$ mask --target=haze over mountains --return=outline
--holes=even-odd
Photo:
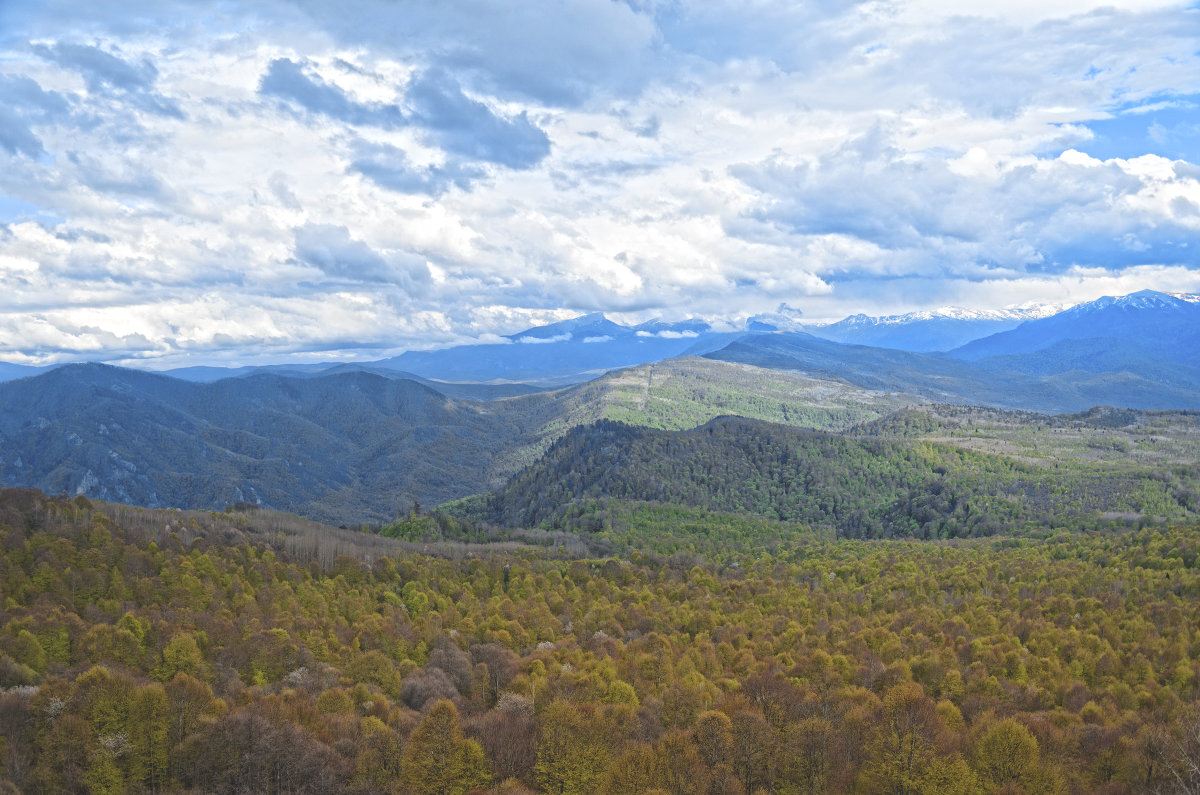
[[[1098,404],[1144,410],[1200,409],[1200,298],[1148,292],[1083,304],[938,353],[839,342],[796,331],[717,333],[700,321],[622,326],[596,314],[512,335],[507,342],[419,352],[372,363],[239,369],[191,368],[172,374],[155,374],[100,365],[71,365],[0,385],[0,482],[153,506],[218,508],[237,501],[258,503],[337,523],[387,520],[417,503],[430,505],[498,488],[570,430],[607,418],[651,428],[687,431],[724,414],[840,433],[909,405],[939,403],[1056,413],[1084,411]],[[903,328],[914,346],[947,347],[967,332],[1014,319],[983,315],[915,315],[878,321],[896,343]],[[860,319],[840,327],[845,338],[854,328],[869,336],[872,325]]]
[[[1149,341],[1156,350],[1166,341],[1171,351],[1168,357],[1193,365],[1198,333],[1195,318],[1200,309],[1200,296],[1167,294],[1148,290],[1122,297],[1108,297],[1068,308],[1052,305],[993,310],[973,310],[953,308],[880,317],[857,314],[831,324],[772,323],[758,316],[745,322],[741,331],[718,331],[701,318],[674,322],[654,320],[634,326],[620,325],[597,312],[506,336],[503,342],[473,344],[434,350],[413,350],[391,358],[368,362],[299,363],[241,367],[189,366],[160,372],[182,379],[203,382],[267,372],[296,377],[347,370],[366,370],[383,376],[465,383],[524,384],[529,386],[483,391],[473,387],[460,397],[488,397],[526,393],[531,386],[548,387],[578,383],[608,371],[682,355],[705,355],[752,334],[801,332],[834,342],[922,353],[953,351],[956,358],[972,361],[1013,354],[1030,354],[1068,341],[1120,339],[1122,350],[1144,354],[1138,347]],[[0,362],[0,382],[30,376],[53,368]],[[1022,371],[1046,370],[1045,365],[1020,365]],[[1102,365],[1101,371],[1120,369],[1119,362]],[[1152,358],[1163,358],[1159,349]]]
[[[1015,328],[1026,321],[1049,316],[1061,311],[1064,307],[1048,305],[1029,308],[990,310],[969,310],[951,307],[936,310],[881,317],[872,317],[862,314],[853,315],[835,323],[808,326],[804,329],[814,335],[833,341],[920,352],[942,351],[961,346],[980,338]]]

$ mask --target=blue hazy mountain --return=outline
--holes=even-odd
[[[0,382],[4,382],[27,377],[34,376],[53,368],[53,365],[45,367],[23,365],[5,362],[0,362]]]
[[[951,351],[953,357],[968,361],[981,361],[989,358],[1036,354],[1043,372],[1064,372],[1080,364],[1093,372],[1118,370],[1139,357],[1155,362],[1169,362],[1192,367],[1200,366],[1200,296],[1180,295],[1144,290],[1130,295],[1104,298],[1078,305],[1052,316],[1028,321],[1013,329],[976,340]],[[1062,354],[1063,364],[1056,367],[1051,363]]]
[[[860,388],[901,393],[928,401],[1050,412],[1075,412],[1102,405],[1144,409],[1200,409],[1200,370],[1161,359],[1138,368],[1116,356],[1095,367],[1069,370],[1048,366],[1045,352],[1012,356],[1005,360],[967,361],[944,354],[930,354],[833,342],[803,333],[747,334],[719,350],[705,355],[709,358],[780,370],[799,371],[814,377],[840,379]]]
[[[96,364],[66,365],[41,375],[0,384],[0,484],[37,487],[48,493],[76,493],[154,507],[219,507],[235,501],[253,502],[330,521],[381,519],[405,512],[415,500],[428,505],[492,486],[492,461],[509,448],[529,443],[535,424],[524,417],[549,402],[543,395],[513,398],[511,410],[480,410],[485,404],[453,399],[414,381],[355,371],[300,378],[264,373],[203,384],[156,374]]]
[[[653,321],[632,327],[614,323],[598,312],[508,335],[504,343],[466,345],[431,351],[412,351],[374,364],[444,381],[463,382],[522,382],[560,385],[589,380],[609,370],[656,361],[688,353],[707,352],[728,342],[724,336],[713,334],[707,323],[693,320],[676,323]]]
[[[393,380],[409,380],[417,382],[451,398],[473,400],[492,400],[529,394],[544,391],[543,387],[520,383],[471,383],[443,382],[372,363],[320,363],[322,364],[252,366],[233,368],[198,366],[162,371],[164,375],[198,383],[210,383],[229,378],[245,378],[266,373],[291,378],[314,378],[330,375],[358,372],[369,373]]]
[[[1026,321],[1051,314],[1056,309],[1051,306],[1025,309],[977,310],[949,308],[878,317],[856,314],[834,323],[806,326],[804,330],[812,335],[838,342],[920,352],[947,351],[961,346],[971,341],[1015,328]]]

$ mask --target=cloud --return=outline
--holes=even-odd
[[[287,58],[273,59],[258,86],[261,93],[292,101],[311,113],[320,114],[354,125],[370,125],[384,127],[394,127],[405,123],[399,109],[393,105],[357,103],[340,88],[315,77],[310,77],[300,63]]]
[[[0,147],[13,154],[22,154],[28,157],[36,158],[44,152],[42,142],[31,130],[28,125],[9,108],[0,104]]]
[[[0,75],[0,149],[34,158],[41,156],[45,152],[41,139],[32,131],[31,124],[40,123],[51,123],[68,112],[68,104],[61,94],[44,90],[37,82],[28,77]]]
[[[292,190],[290,186],[286,175],[277,171],[270,175],[267,185],[271,192],[279,201],[283,206],[291,210],[302,210],[302,205],[299,199]]]
[[[139,64],[132,64],[94,46],[58,42],[52,45],[35,45],[33,51],[65,67],[74,69],[82,75],[89,90],[93,92],[101,92],[105,86],[127,91],[141,91],[151,89],[159,73],[151,62],[144,60]]]
[[[327,276],[335,279],[364,282],[392,283],[410,289],[429,278],[423,261],[413,256],[387,259],[362,241],[354,239],[344,226],[310,223],[295,229],[295,255],[298,260],[317,268]]]
[[[419,60],[429,67],[463,75],[479,91],[509,98],[521,98],[558,106],[577,106],[599,93],[637,94],[644,85],[646,72],[655,70],[658,33],[652,13],[612,0],[569,0],[549,6],[536,0],[515,0],[500,4],[483,0],[465,0],[452,7],[413,0],[332,5],[318,0],[294,0],[319,27],[349,47],[367,46],[391,54],[419,54]]]
[[[82,76],[89,91],[97,95],[112,89],[126,96],[135,106],[147,112],[179,119],[184,117],[182,111],[175,102],[156,94],[153,90],[159,72],[150,60],[145,58],[139,63],[132,63],[94,46],[65,42],[58,42],[52,45],[39,44],[32,46],[35,53],[64,67],[76,71]]]
[[[491,163],[518,169],[530,168],[546,157],[550,150],[549,136],[529,120],[525,110],[509,118],[498,115],[482,102],[467,96],[454,78],[441,70],[422,72],[411,81],[405,91],[406,110],[392,104],[356,102],[341,88],[309,75],[299,63],[286,58],[272,60],[259,85],[259,92],[293,102],[308,111],[354,125],[364,125],[390,129],[412,125],[423,130],[427,139],[455,158]],[[380,177],[391,186],[409,193],[422,181],[407,167],[386,167],[369,161],[359,164],[354,170]],[[452,167],[441,174],[426,174],[420,192],[434,192],[450,183],[459,183],[467,171]],[[391,148],[393,160],[397,150]]]
[[[516,343],[527,344],[545,344],[571,341],[572,335],[569,332],[549,337],[525,336],[519,337],[514,340]]]
[[[87,355],[257,357],[307,350],[319,356],[489,339],[584,311],[620,312],[623,322],[691,316],[732,327],[749,316],[888,314],[948,304],[985,307],[1048,298],[1082,300],[1122,288],[1199,289],[1200,161],[1195,147],[1200,66],[1194,40],[1197,9],[1158,0],[1008,0],[970,8],[943,0],[859,3],[762,1],[754,4],[595,0],[436,3],[368,0],[351,3],[95,0],[84,15],[64,0],[0,5],[0,330],[15,355]]]
[[[510,118],[499,117],[483,103],[467,96],[454,78],[443,71],[434,70],[421,74],[408,88],[407,101],[411,107],[413,122],[425,127],[444,150],[470,159],[493,163],[517,169],[530,168],[546,157],[550,150],[550,140],[544,132],[530,121],[525,110]]]
[[[843,236],[867,242],[877,250],[876,265],[859,264],[876,272],[942,274],[950,269],[970,278],[972,264],[982,265],[977,277],[986,278],[992,268],[1048,273],[1087,263],[1114,267],[1141,262],[1185,263],[1200,231],[1187,224],[1173,223],[1161,202],[1152,198],[1167,186],[1187,191],[1185,181],[1154,179],[1126,161],[1086,161],[1069,153],[1059,158],[998,158],[982,172],[969,164],[972,159],[912,158],[871,132],[823,158],[791,166],[773,158],[757,164],[732,167],[731,173],[756,190],[760,198],[743,216],[801,238]]]
[[[351,172],[360,174],[384,188],[406,194],[424,194],[439,196],[451,188],[469,189],[472,182],[488,175],[486,170],[473,164],[449,161],[444,165],[417,166],[411,163],[404,151],[391,145],[362,142],[355,146],[355,158],[348,167]]]

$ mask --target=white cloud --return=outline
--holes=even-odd
[[[862,311],[885,314],[948,304],[984,307],[1038,300],[1083,300],[1125,288],[1200,289],[1193,253],[1200,244],[1200,168],[1134,148],[1118,158],[1092,157],[1093,124],[1141,102],[1149,148],[1155,111],[1196,109],[1181,98],[1200,92],[1194,8],[1158,1],[1016,0],[977,7],[948,2],[760,3],[753,14],[733,3],[665,4],[570,0],[549,11],[544,4],[310,3],[62,3],[0,3],[0,357],[16,360],[137,357],[237,359],[336,350],[348,356],[485,339],[597,309],[630,318],[775,314],[781,303],[802,309],[806,319]]]

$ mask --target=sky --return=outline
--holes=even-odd
[[[381,1],[0,0],[0,360],[28,364],[96,359],[152,367],[380,358],[406,350],[499,339],[527,327],[597,310],[623,322],[698,317],[722,325],[766,312],[812,321],[955,306],[981,308],[1075,302],[1147,289],[1200,293],[1200,5],[1159,0],[1054,0],[809,2],[629,0]]]

